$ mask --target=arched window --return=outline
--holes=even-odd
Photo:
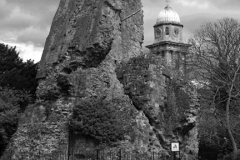
[[[166,27],[165,29],[166,35],[169,35],[169,27]]]

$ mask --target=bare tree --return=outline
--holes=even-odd
[[[218,121],[219,121],[226,130],[230,140],[233,151],[232,154],[235,160],[238,153],[237,139],[239,135],[240,123],[239,125],[240,115],[240,69],[240,25],[238,21],[230,18],[226,18],[213,22],[209,22],[201,26],[200,30],[197,30],[193,38],[189,39],[192,45],[188,59],[188,65],[189,73],[190,77],[206,88],[211,92],[208,97],[212,100],[209,106],[215,109],[213,112]]]

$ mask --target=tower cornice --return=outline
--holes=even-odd
[[[157,23],[152,27],[156,27],[164,25],[173,25],[183,27],[183,25],[179,23],[173,22],[160,22],[162,23]]]
[[[187,43],[180,42],[164,41],[160,41],[162,42],[155,43],[151,45],[147,45],[146,48],[151,49],[160,47],[165,50],[168,50],[169,47],[169,50],[172,50],[172,47],[177,47],[176,50],[178,50],[187,51],[188,49],[191,45]]]
[[[151,48],[162,45],[170,45],[181,46],[190,47],[191,45],[187,43],[179,42],[165,41],[160,41],[162,42],[155,43],[151,45],[147,45],[146,47],[150,49]]]

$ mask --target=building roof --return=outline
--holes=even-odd
[[[180,24],[180,18],[178,14],[179,13],[176,13],[168,4],[159,14],[157,20],[157,24],[164,23],[175,23]]]

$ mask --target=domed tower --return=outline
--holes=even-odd
[[[180,21],[180,18],[178,14],[168,5],[159,13],[155,26],[154,24],[154,43],[151,45],[145,46],[150,49],[150,53],[158,55],[165,59],[168,66],[174,69],[178,69],[184,73],[185,75],[186,69],[186,55],[188,52],[188,48],[191,46],[188,44],[183,42],[182,34],[183,26]]]

